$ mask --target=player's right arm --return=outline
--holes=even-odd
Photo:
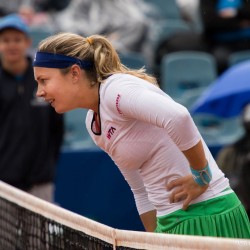
[[[156,212],[155,208],[148,198],[148,194],[146,190],[142,179],[138,170],[128,169],[123,169],[119,167],[119,168],[125,179],[128,183],[133,193],[137,209],[144,227],[146,231],[151,232],[155,231],[156,225]]]
[[[146,212],[140,215],[140,217],[146,231],[149,232],[154,232],[154,231],[156,227],[156,210],[153,210]]]

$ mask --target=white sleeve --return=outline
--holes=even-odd
[[[168,95],[147,89],[137,85],[133,86],[131,83],[128,87],[126,84],[112,89],[111,94],[112,98],[109,99],[112,100],[115,95],[119,95],[119,111],[125,118],[130,119],[135,119],[150,123],[159,127],[164,128],[170,137],[179,148],[182,151],[186,150],[192,147],[198,143],[201,138],[200,134],[190,114],[187,109],[183,106],[177,103],[172,99]],[[114,106],[112,101],[112,104],[109,106]]]
[[[138,212],[140,215],[149,211],[155,210],[155,208],[149,200],[148,197],[146,190],[140,175],[139,170],[129,170],[121,169],[119,168],[125,179],[128,183],[133,193],[136,205]]]

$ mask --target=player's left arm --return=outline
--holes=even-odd
[[[123,91],[123,85],[119,90],[119,110],[124,117],[128,119],[135,119],[150,123],[161,128],[163,128],[177,146],[183,153],[189,162],[191,171],[198,175],[200,170],[208,167],[201,139],[201,136],[190,114],[186,108],[175,101],[167,95],[162,94],[157,91],[153,91],[137,86],[128,88]],[[182,200],[185,199],[184,208],[185,209],[192,199],[196,198],[205,191],[208,186],[207,183],[201,183],[202,178],[197,178],[198,182],[194,181],[193,175],[192,175],[178,179],[169,188],[177,187],[178,185],[179,190],[177,198]]]
[[[181,177],[171,182],[167,185],[167,189],[172,191],[170,197],[170,202],[177,202],[183,199],[183,210],[186,210],[192,200],[198,197],[205,192],[209,185],[210,179],[211,181],[212,175],[209,171],[209,176],[205,176],[206,179],[197,180],[198,184],[194,179],[196,177],[192,174],[187,176]],[[187,150],[183,151],[184,154],[188,160],[192,171],[199,174],[199,178],[203,178],[202,173],[203,169],[209,168],[205,155],[202,143],[200,140],[196,145]]]
[[[190,114],[186,108],[172,100],[171,98],[148,90],[145,90],[140,93],[138,91],[135,99],[130,93],[130,98],[125,102],[129,107],[124,111],[127,116],[139,119],[165,129],[168,134],[183,153],[188,161],[190,166],[190,175],[180,178],[169,184],[168,189],[174,189],[169,200],[173,202],[183,200],[183,209],[186,209],[192,200],[196,198],[206,191],[212,176],[205,154],[200,134]]]

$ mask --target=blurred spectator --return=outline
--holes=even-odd
[[[0,0],[0,16],[4,16],[9,14],[16,13],[20,14],[25,21],[29,26],[33,28],[37,28],[46,29],[53,32],[55,29],[53,21],[53,15],[58,12],[61,11],[67,7],[71,0],[12,0],[10,1]]]
[[[250,215],[250,197],[249,193],[250,187],[250,103],[245,108],[242,115],[242,124],[245,130],[244,136],[232,145],[224,147],[219,153],[217,157],[217,162],[220,167],[227,177],[229,178],[230,184],[241,200],[246,209],[249,217]]]
[[[208,42],[209,50],[215,57],[217,60],[219,73],[222,73],[228,66],[228,59],[231,52],[237,51],[248,50],[250,47],[250,2],[247,0],[200,0],[200,8],[201,18],[203,23],[204,33],[204,39]]]
[[[61,143],[63,138],[63,119],[62,115],[58,115],[48,104],[36,96],[37,83],[35,82],[31,58],[27,56],[27,51],[31,44],[28,27],[18,15],[12,14],[0,19],[0,52],[1,56],[0,71],[0,165],[0,179],[3,181],[48,201],[53,201],[53,184],[55,173],[57,160],[59,155]]]
[[[146,43],[148,42],[147,37],[149,30],[149,23],[150,21],[146,14],[150,11],[147,7],[148,5],[141,0],[107,0],[103,1],[97,0],[75,0],[70,2],[70,3],[66,9],[58,13],[53,17],[57,25],[57,29],[61,31],[68,31],[84,35],[85,36],[89,36],[93,34],[100,34],[108,36],[108,37],[119,52],[128,52],[133,51],[138,52],[142,52]]]

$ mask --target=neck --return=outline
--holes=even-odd
[[[93,110],[94,112],[98,114],[99,112],[99,84],[96,84],[95,86],[82,89],[81,88],[79,92],[78,100],[80,100],[80,105],[77,106],[80,106],[81,108],[85,108]],[[88,83],[84,83],[83,85],[88,85]]]
[[[93,96],[93,105],[91,109],[97,114],[99,114],[99,83],[98,85],[94,87]]]
[[[5,70],[14,75],[19,75],[23,74],[26,70],[28,66],[28,60],[26,58],[22,58],[24,59],[17,62],[10,62],[2,61],[2,65]]]

